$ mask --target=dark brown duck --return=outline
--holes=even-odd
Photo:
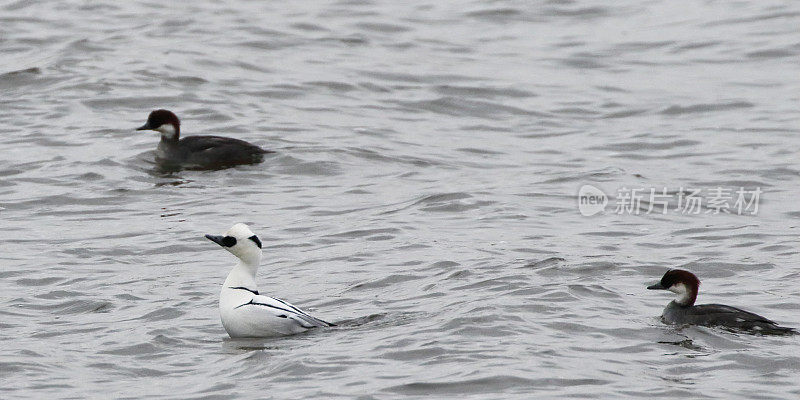
[[[263,161],[264,155],[271,152],[260,147],[239,139],[217,136],[188,136],[180,139],[180,122],[177,116],[169,110],[160,109],[152,111],[149,115],[146,123],[136,130],[151,130],[160,132],[161,138],[156,151],[156,162],[162,167],[170,169],[192,169],[203,170],[227,168],[233,166],[259,163]]]
[[[784,335],[798,333],[792,328],[784,327],[760,315],[722,304],[710,304],[694,305],[698,294],[700,281],[694,274],[685,270],[673,269],[666,272],[658,283],[648,286],[647,289],[656,290],[667,290],[677,294],[677,298],[668,304],[662,315],[662,319],[666,324],[713,326],[733,331],[770,335]]]

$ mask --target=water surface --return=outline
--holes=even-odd
[[[0,221],[0,344],[0,397],[20,399],[61,398],[448,398],[736,398],[785,399],[800,396],[798,338],[739,335],[707,328],[674,329],[657,320],[669,297],[644,290],[670,267],[690,268],[704,281],[699,301],[738,305],[790,326],[800,326],[798,231],[800,180],[797,158],[800,129],[800,5],[792,2],[549,1],[437,2],[342,1],[287,4],[241,1],[175,4],[159,2],[37,2],[22,0],[0,5]],[[281,339],[230,341],[219,323],[216,306],[220,285],[235,260],[202,236],[221,233],[235,222],[248,222],[264,241],[265,263],[259,276],[261,292],[287,299],[340,327]],[[218,171],[157,172],[152,162],[157,136],[134,131],[154,108],[169,108],[181,116],[183,134],[220,134],[240,138],[276,151],[262,164]],[[757,215],[667,212],[614,213],[622,189],[743,188],[763,190]],[[610,195],[606,213],[584,218],[578,211],[577,192],[588,183]]]

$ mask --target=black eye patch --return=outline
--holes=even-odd
[[[262,244],[259,238],[255,235],[252,236],[247,239],[253,240],[252,241],[260,248],[262,248]]]
[[[237,243],[237,239],[231,236],[226,236],[222,239],[221,244],[226,247],[231,247],[235,246]]]

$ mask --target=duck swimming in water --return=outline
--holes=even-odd
[[[255,281],[255,277],[262,256],[261,241],[245,224],[237,223],[222,236],[212,235],[205,235],[206,238],[218,244],[237,257],[239,261],[233,268],[224,282],[220,293],[219,310],[223,327],[232,338],[249,337],[273,337],[301,333],[313,328],[334,326],[334,324],[323,321],[312,316],[285,301],[260,294]]]
[[[697,297],[700,281],[694,274],[688,271],[679,269],[671,269],[666,272],[658,283],[648,286],[647,289],[656,290],[667,290],[677,294],[677,298],[668,304],[662,315],[662,321],[668,324],[679,325],[689,325],[718,326],[729,330],[772,335],[782,335],[798,333],[792,328],[783,327],[765,317],[730,306],[718,304],[712,304],[694,305]]]
[[[190,169],[201,170],[220,169],[240,165],[260,163],[264,160],[264,155],[271,152],[245,141],[232,138],[216,136],[188,136],[180,139],[180,122],[177,116],[169,110],[159,109],[151,112],[148,117],[147,122],[135,130],[151,130],[160,132],[161,138],[156,151],[156,162],[165,169]]]

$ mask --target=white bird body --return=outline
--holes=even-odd
[[[243,224],[236,224],[223,236],[206,235],[207,238],[219,244],[238,257],[239,261],[230,273],[223,284],[220,294],[219,307],[221,320],[224,328],[232,338],[249,337],[273,337],[300,333],[312,328],[333,326],[334,325],[313,317],[296,307],[282,300],[259,294],[255,280],[261,256],[260,240]]]

